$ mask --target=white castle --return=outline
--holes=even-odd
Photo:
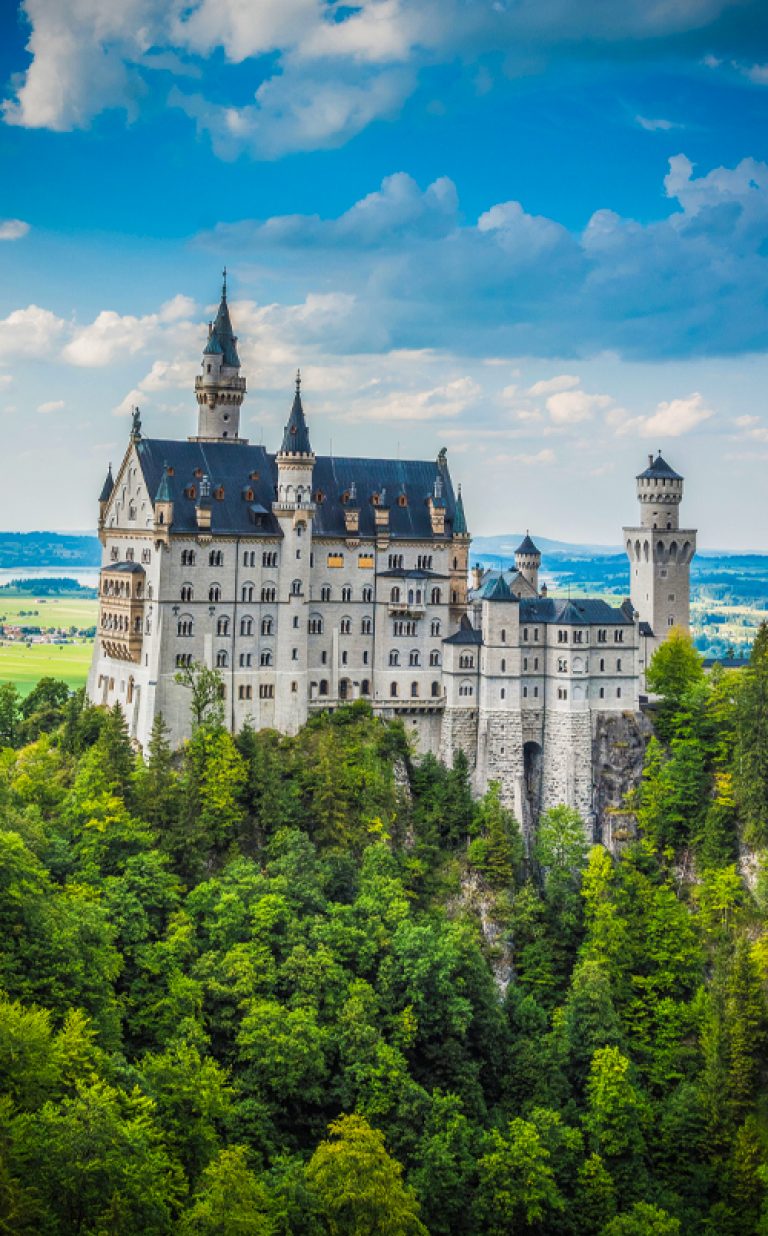
[[[524,825],[552,804],[567,803],[595,820],[594,750],[597,736],[611,717],[637,713],[647,660],[671,627],[689,625],[689,574],[697,533],[678,528],[683,480],[659,455],[637,479],[641,523],[623,530],[631,568],[631,598],[615,608],[601,599],[552,598],[539,582],[540,552],[528,535],[516,550],[514,570],[469,572],[470,539],[460,489],[455,492],[444,449],[431,461],[315,456],[303,408],[299,377],[280,449],[275,455],[239,436],[240,409],[246,392],[227,302],[225,282],[216,319],[210,326],[195,390],[199,409],[197,434],[185,441],[144,438],[137,411],[127,449],[115,478],[109,470],[99,501],[99,534],[103,546],[98,631],[87,691],[93,703],[123,707],[132,737],[145,748],[155,716],[161,712],[176,744],[191,733],[190,692],[176,681],[179,668],[202,662],[221,674],[226,723],[235,732],[247,721],[293,735],[314,712],[362,698],[382,717],[401,717],[419,749],[451,762],[458,748],[467,752],[477,793],[495,779]]]

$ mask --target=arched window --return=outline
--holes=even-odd
[[[320,598],[322,602],[330,602],[331,598],[331,589],[329,585],[324,585],[321,587]]]
[[[390,684],[390,698],[397,698],[398,694],[398,685],[395,681]]]
[[[177,626],[177,634],[181,637],[191,637],[193,634],[193,620],[191,615],[183,615],[178,619]]]
[[[221,601],[221,587],[217,584],[212,584],[209,589],[209,601],[214,603]]]
[[[431,621],[430,632],[432,636],[439,636],[441,629],[441,624],[439,619],[434,619]]]
[[[248,582],[242,585],[241,594],[241,600],[244,602],[252,602],[254,599],[254,587],[252,583]]]
[[[419,683],[415,681],[411,683],[411,688],[410,693],[412,698],[417,698],[419,695]]]
[[[241,618],[240,627],[240,632],[241,636],[251,636],[253,633],[253,619],[249,616],[245,616]]]
[[[223,566],[223,552],[220,550],[211,550],[209,554],[209,566]]]
[[[435,667],[440,665],[440,653],[434,649],[430,654],[429,663],[431,667]]]
[[[183,549],[181,555],[181,565],[194,565],[196,557],[194,549]]]
[[[261,635],[273,635],[273,619],[270,615],[262,619],[261,624]]]
[[[262,588],[261,593],[261,601],[265,603],[274,603],[276,600],[276,588],[270,585]]]
[[[272,666],[273,662],[273,658],[271,650],[263,650],[260,655],[260,665],[264,667]]]
[[[365,635],[370,635],[373,629],[372,620],[370,617],[364,617],[361,622],[361,633]]]
[[[323,633],[323,620],[321,616],[317,615],[311,615],[308,621],[308,628],[309,634],[315,635],[319,635]]]
[[[351,602],[352,598],[352,589],[348,586],[344,586],[342,589],[342,593],[341,600],[346,603]]]
[[[328,684],[327,680],[322,679],[319,684],[319,694],[324,696],[328,696]]]
[[[412,650],[409,655],[409,666],[416,667],[420,666],[420,654],[418,650]]]
[[[431,591],[431,604],[441,604],[441,589],[437,587],[433,587]]]
[[[351,618],[347,617],[343,617],[340,622],[340,633],[343,635],[349,635],[351,632]]]
[[[349,688],[350,684],[348,678],[342,678],[339,683],[339,699],[347,699],[349,694]]]
[[[437,697],[441,695],[440,687],[440,683],[437,681],[433,681],[431,685],[431,693],[433,697]]]
[[[192,584],[186,583],[181,586],[180,595],[181,602],[192,602],[194,594]]]
[[[299,579],[293,579],[291,586],[291,595],[297,596],[301,595],[302,589],[302,581]]]
[[[216,664],[217,668],[227,668],[229,663],[228,653],[224,650],[219,650],[216,655]]]
[[[389,654],[389,665],[394,667],[399,666],[399,652],[396,650],[391,650]]]
[[[368,679],[363,679],[360,685],[361,695],[366,696],[370,694],[370,684]]]
[[[396,604],[400,602],[401,595],[399,587],[392,587],[390,595],[390,599],[391,603]]]
[[[371,603],[373,600],[373,588],[369,586],[365,586],[362,591],[362,599],[364,603]]]

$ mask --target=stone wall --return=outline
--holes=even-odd
[[[587,710],[569,712],[552,710],[545,713],[542,773],[542,812],[563,803],[575,808],[586,822],[591,836],[593,821],[592,786],[592,732],[591,715]]]
[[[628,712],[621,714],[595,714],[592,750],[593,782],[593,799],[596,839],[613,851],[635,832],[634,817],[623,810],[626,794],[640,783],[647,743],[652,734],[652,725],[644,712]]]
[[[439,757],[448,767],[452,766],[455,753],[460,749],[466,754],[471,772],[475,769],[477,762],[477,711],[472,708],[446,708],[443,717],[440,744]]]

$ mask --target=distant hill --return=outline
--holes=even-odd
[[[99,567],[101,560],[101,548],[97,537],[91,534],[63,534],[44,531],[23,533],[13,532],[0,532],[0,569],[11,569],[30,567],[65,567],[82,568]]]

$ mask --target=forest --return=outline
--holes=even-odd
[[[656,655],[649,673],[658,704],[641,783],[627,797],[637,831],[615,853],[587,842],[584,821],[562,805],[545,813],[529,846],[494,785],[476,802],[462,757],[450,768],[413,754],[401,724],[377,720],[364,702],[314,717],[294,739],[247,727],[234,737],[223,729],[215,682],[189,675],[193,737],[175,753],[158,718],[145,761],[132,751],[122,713],[92,708],[65,684],[46,678],[24,699],[7,683],[0,696],[0,1233],[42,1236],[194,1236],[525,1236],[768,1236],[768,866],[768,625],[761,626],[747,669],[705,672],[690,639],[676,632]]]

